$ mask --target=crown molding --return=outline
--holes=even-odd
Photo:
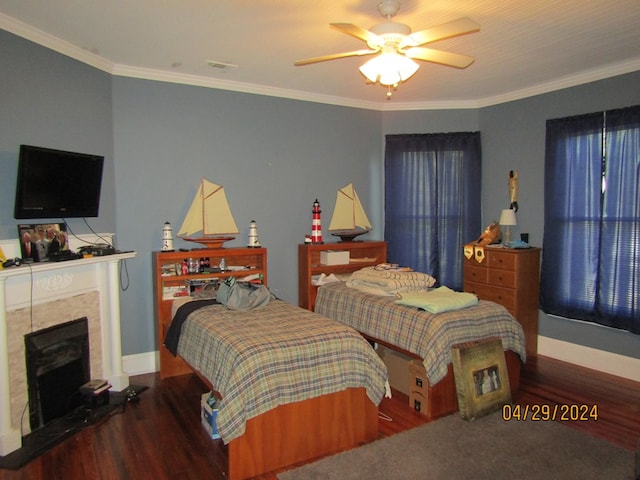
[[[54,51],[106,72],[112,73],[113,67],[113,63],[102,57],[79,47],[27,24],[17,20],[0,12],[0,28],[28,40]]]
[[[552,81],[536,85],[528,88],[506,93],[501,95],[485,98],[479,101],[477,107],[480,108],[522,99],[581,85],[637,71],[640,71],[640,58],[626,62],[609,65],[605,67],[586,71],[580,73],[559,78]]]
[[[0,28],[49,49],[116,76],[127,77],[232,91],[332,105],[380,111],[398,111],[476,109],[509,102],[584,84],[640,70],[640,58],[626,62],[567,76],[545,83],[499,95],[472,100],[452,100],[421,102],[370,102],[344,97],[325,95],[267,86],[178,73],[169,71],[137,67],[114,63],[104,58],[11,17],[0,12]]]
[[[195,86],[268,96],[319,103],[365,109],[380,110],[380,105],[375,102],[367,102],[349,98],[316,94],[294,90],[220,79],[153,69],[143,68],[124,65],[114,65],[112,75]]]

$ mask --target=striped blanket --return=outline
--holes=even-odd
[[[448,366],[451,361],[451,347],[455,344],[492,336],[501,337],[504,350],[511,350],[519,354],[524,363],[526,358],[523,328],[502,305],[480,300],[478,304],[461,309],[434,314],[416,308],[395,303],[396,298],[369,294],[350,288],[340,281],[319,287],[315,305],[316,312],[346,324],[365,334],[422,357],[429,383],[434,385],[446,376]]]
[[[436,282],[434,278],[427,274],[421,272],[390,270],[379,268],[379,266],[373,266],[371,267],[365,267],[352,273],[347,285],[364,292],[380,295],[393,296],[398,293],[424,289],[433,286]]]
[[[280,405],[304,400],[354,387],[364,387],[370,400],[378,406],[386,390],[387,368],[368,343],[352,328],[282,301],[274,300],[261,309],[252,311],[232,311],[220,305],[206,306],[191,313],[183,325],[178,344],[178,354],[208,379],[223,398],[218,405],[217,427],[222,439],[226,443],[244,434],[246,421]]]

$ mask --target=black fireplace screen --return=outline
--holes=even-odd
[[[30,424],[32,432],[55,419],[64,416],[82,403],[78,390],[80,386],[90,380],[90,366],[88,322],[85,317],[25,335],[26,360],[29,401]]]

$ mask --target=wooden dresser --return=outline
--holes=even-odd
[[[327,275],[332,274],[343,274],[353,272],[362,268],[386,262],[387,250],[387,244],[383,241],[357,241],[353,242],[339,242],[319,244],[299,244],[298,248],[299,292],[299,306],[306,309],[313,311],[318,287],[312,284],[312,278],[323,273]],[[349,250],[350,262],[345,264],[333,265],[326,265],[321,263],[321,253],[331,250]]]
[[[464,258],[464,291],[476,294],[479,299],[493,301],[502,305],[522,324],[525,336],[527,356],[535,356],[537,352],[539,295],[539,276],[540,248],[520,249],[510,249],[499,247],[485,246],[484,251],[484,259],[479,263],[475,255],[470,258]]]

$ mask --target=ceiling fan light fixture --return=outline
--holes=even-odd
[[[405,81],[417,72],[419,65],[411,59],[395,52],[384,52],[368,61],[358,69],[370,81],[374,83],[378,82],[382,85],[387,86],[395,86],[401,82]]]
[[[473,57],[429,48],[422,46],[437,41],[479,31],[480,27],[476,22],[468,18],[463,18],[412,33],[411,27],[405,24],[393,22],[392,18],[396,15],[400,7],[400,0],[378,0],[378,10],[387,22],[375,25],[368,30],[349,23],[331,23],[330,27],[367,43],[368,49],[333,54],[296,61],[293,65],[298,66],[355,56],[379,54],[358,68],[361,72],[372,84],[379,83],[387,88],[387,98],[391,97],[391,90],[415,74],[420,65],[413,60],[424,61],[459,68],[465,68],[475,61]]]
[[[409,36],[412,32],[411,28],[405,24],[394,22],[385,22],[373,26],[368,30],[373,33],[379,36],[387,35],[391,38],[397,38],[400,40],[402,40],[404,36]]]

